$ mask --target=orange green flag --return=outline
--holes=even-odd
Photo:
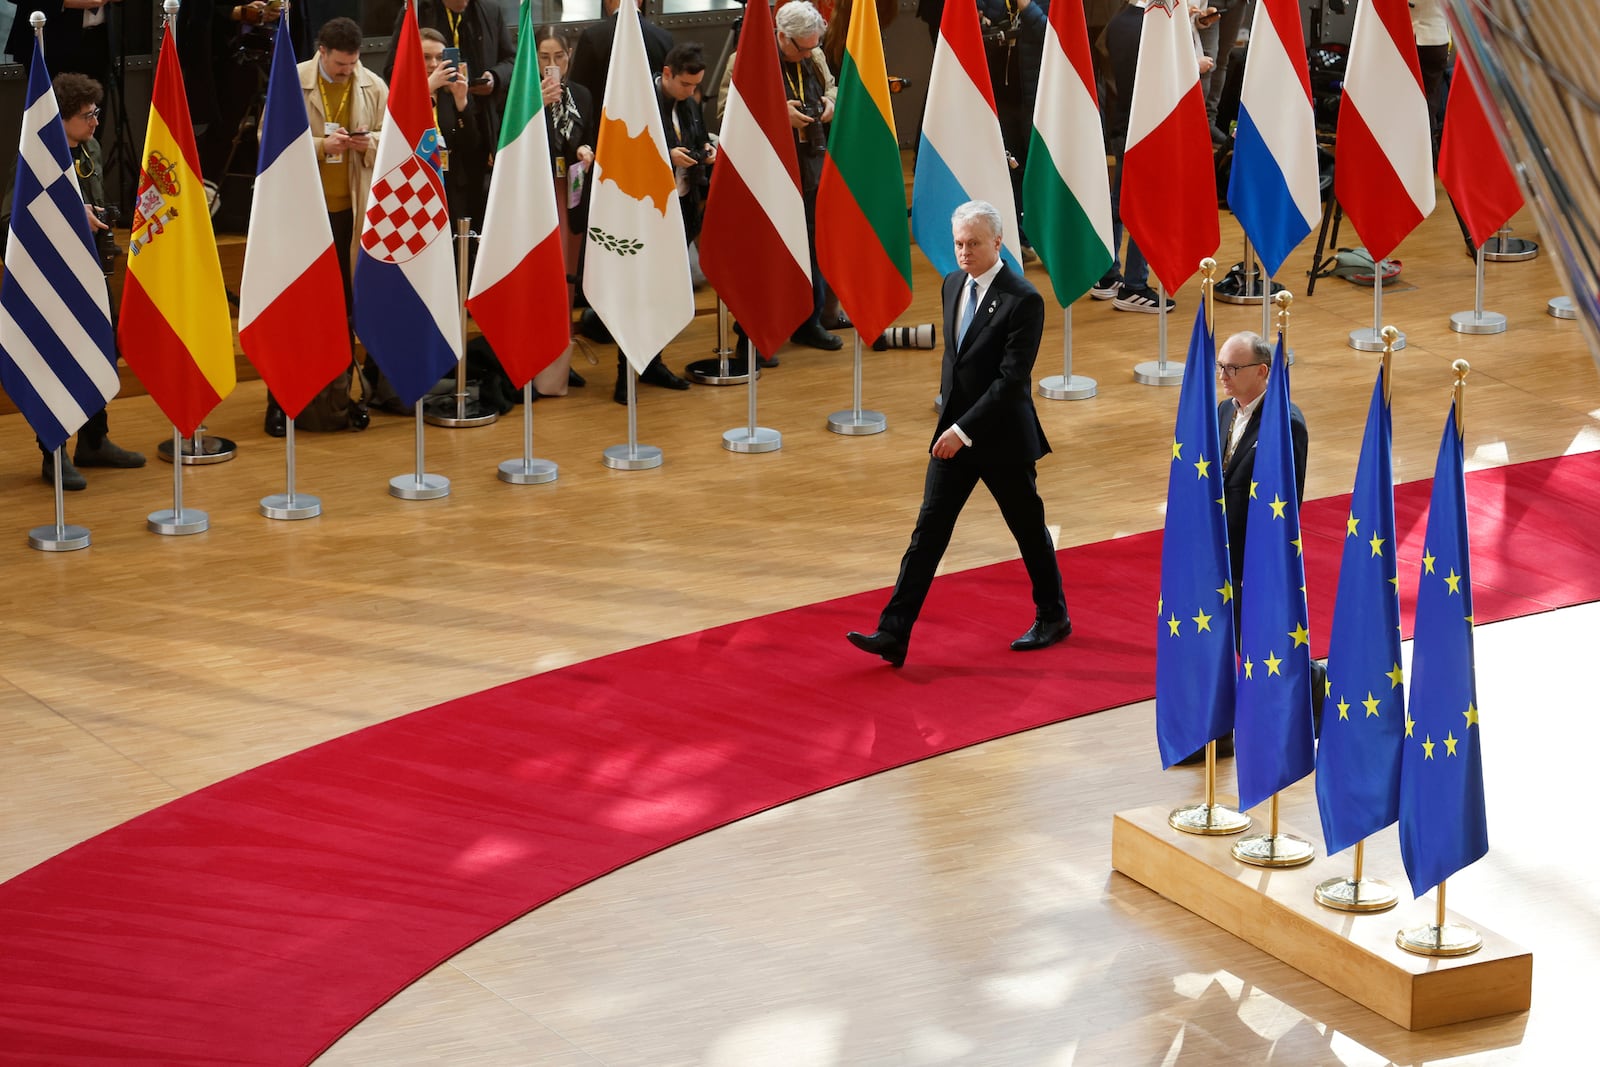
[[[204,418],[236,385],[233,330],[174,39],[169,29],[162,43],[156,74],[132,222],[128,264],[118,328],[118,340],[124,358],[178,431],[191,436]]]
[[[852,7],[827,155],[818,193],[816,239],[819,267],[865,341],[875,340],[909,305],[912,295],[909,226],[902,165],[891,106],[880,30],[875,4],[857,2]]]

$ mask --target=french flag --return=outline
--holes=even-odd
[[[1220,243],[1212,148],[1189,17],[1184,0],[1149,0],[1142,28],[1123,167],[1121,213],[1129,231],[1167,291],[1176,291],[1197,271],[1201,260],[1215,253]]]
[[[1435,194],[1430,122],[1407,0],[1366,0],[1357,8],[1337,128],[1338,162],[1335,172],[1335,195],[1374,260],[1386,259],[1405,237],[1434,209]]]
[[[460,308],[453,249],[440,165],[439,139],[425,76],[414,6],[408,3],[395,48],[395,64],[353,276],[354,325],[357,335],[391,382],[402,403],[415,404],[461,357]]]
[[[295,418],[315,395],[349,365],[351,358],[343,285],[336,257],[349,251],[334,248],[327,214],[315,207],[322,202],[320,177],[295,63],[287,13],[277,31],[260,136],[258,167],[240,291],[239,333],[241,346],[287,415]]]
[[[1012,185],[980,33],[976,4],[945,4],[931,73],[914,176],[910,227],[917,243],[941,275],[957,270],[950,221],[954,209],[971,200],[986,200],[1000,211],[1004,230],[1001,256],[1012,269],[1021,274],[1020,241]]]
[[[1299,0],[1261,0],[1254,16],[1242,90],[1227,200],[1270,276],[1276,274],[1289,254],[1316,227],[1320,214],[1320,189],[1311,92]]]

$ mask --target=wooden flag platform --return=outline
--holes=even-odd
[[[1331,910],[1316,903],[1313,893],[1318,883],[1351,873],[1347,856],[1331,860],[1323,854],[1303,867],[1268,869],[1240,863],[1230,852],[1241,836],[1200,836],[1177,831],[1168,824],[1168,808],[1146,807],[1114,815],[1111,866],[1152,890],[1410,1031],[1528,1010],[1531,1000],[1532,952],[1447,911],[1447,920],[1473,926],[1483,936],[1484,946],[1471,955],[1449,958],[1423,957],[1400,949],[1394,941],[1398,929],[1431,923],[1436,917],[1432,900],[1412,901],[1385,912],[1360,914]],[[1293,830],[1280,821],[1279,830],[1312,840],[1314,836]],[[1246,834],[1267,832],[1259,819]]]

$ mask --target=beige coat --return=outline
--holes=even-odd
[[[358,63],[353,75],[348,130],[368,129],[371,133],[370,145],[365,152],[351,155],[349,169],[352,203],[358,218],[364,212],[376,160],[379,132],[386,115],[387,87],[380,77]],[[318,88],[319,71],[317,57],[297,65],[315,152],[321,159],[326,121],[321,93]],[[358,223],[355,232],[359,241],[360,227]]]

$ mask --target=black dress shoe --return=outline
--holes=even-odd
[[[1012,642],[1010,648],[1016,651],[1029,651],[1043,649],[1061,641],[1071,634],[1072,627],[1069,619],[1050,622],[1037,619],[1027,632]]]
[[[824,316],[822,322],[823,327],[828,330],[850,329],[854,325],[842,308],[831,316]]]
[[[886,632],[879,630],[869,634],[852,631],[847,633],[847,638],[855,647],[880,657],[890,663],[892,667],[899,668],[903,665],[908,649],[906,642],[902,639]]]
[[[639,378],[642,383],[674,390],[686,390],[690,388],[690,382],[672,372],[658,357],[648,365]]]
[[[575,370],[569,368],[568,384],[570,388],[579,388],[587,386],[586,380]]]
[[[827,331],[819,323],[803,327],[791,335],[791,342],[825,351],[840,350],[843,346],[843,340],[838,336]]]
[[[282,408],[273,402],[266,410],[264,420],[264,430],[267,435],[276,438],[282,438],[286,436],[286,414]]]

